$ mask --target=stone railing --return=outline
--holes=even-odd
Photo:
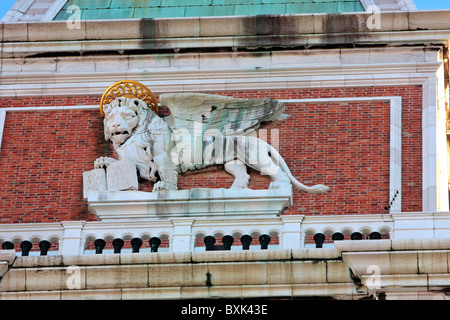
[[[353,239],[432,239],[447,238],[450,233],[450,212],[423,213],[402,213],[374,215],[303,216],[299,215],[237,217],[180,217],[157,220],[151,219],[125,222],[120,220],[98,221],[66,221],[54,223],[6,224],[0,225],[0,241],[3,249],[15,249],[18,255],[78,255],[99,253],[164,252],[186,252],[216,250],[235,250],[290,249],[334,247],[334,241]]]

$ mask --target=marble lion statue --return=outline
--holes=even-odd
[[[268,189],[273,189],[293,186],[307,193],[319,194],[327,192],[329,188],[323,185],[306,186],[294,178],[285,162],[276,149],[257,137],[255,133],[262,123],[283,120],[287,115],[283,114],[284,104],[274,99],[242,99],[217,95],[194,93],[175,93],[160,95],[160,106],[169,108],[171,115],[161,118],[143,101],[137,98],[120,96],[103,106],[105,139],[112,142],[115,151],[120,161],[125,158],[135,163],[138,174],[143,179],[155,182],[153,191],[168,190],[177,190],[177,176],[189,170],[197,170],[213,165],[223,164],[226,171],[236,178],[230,188],[248,188],[250,177],[247,172],[247,167],[253,168],[262,174],[269,175],[272,181]],[[108,157],[99,157],[94,164],[95,168],[105,167],[118,160]]]

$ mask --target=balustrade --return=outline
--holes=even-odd
[[[230,235],[226,235],[221,238],[222,245],[215,245],[216,240],[215,236],[208,236],[204,237],[203,241],[205,246],[205,251],[222,250],[231,250],[232,246],[234,242],[234,237]],[[242,250],[249,250],[251,244],[253,240],[253,237],[249,235],[244,235],[240,237],[240,241],[242,245]],[[268,246],[271,240],[270,236],[266,234],[262,234],[264,235],[260,235],[258,239],[260,243],[260,249],[265,250],[263,249],[268,249]],[[238,246],[233,246],[236,247]]]
[[[274,218],[236,219],[220,219],[178,218],[171,221],[153,221],[123,225],[115,222],[89,221],[71,221],[58,223],[34,224],[0,225],[0,239],[1,249],[8,250],[15,249],[18,255],[24,256],[35,255],[69,255],[123,253],[200,251],[223,250],[252,250],[318,248],[333,247],[334,241],[351,240],[374,240],[390,238],[390,234],[405,235],[407,229],[396,229],[392,219],[385,216],[364,215],[350,218],[346,217],[282,216]],[[444,232],[445,225],[439,226],[439,221],[435,223],[437,232]],[[407,216],[403,215],[397,218],[402,224],[406,224]],[[450,214],[441,219],[450,218]]]
[[[369,235],[359,232],[355,231],[349,235],[350,240],[364,240],[362,239],[378,240],[383,238],[383,236],[380,232],[376,231],[371,232]],[[323,248],[324,243],[327,241],[327,236],[324,234],[320,232],[313,234],[313,239],[316,248]],[[329,242],[332,243],[335,241],[341,241],[345,239],[345,235],[343,233],[339,232],[334,232],[331,236],[331,240],[333,240]]]

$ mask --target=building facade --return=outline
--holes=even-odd
[[[376,299],[446,299],[450,281],[449,266],[450,230],[448,156],[448,42],[450,30],[450,11],[418,11],[412,1],[214,1],[147,1],[19,0],[2,20],[2,46],[0,86],[0,208],[1,277],[0,294],[1,299],[88,299],[291,298]],[[154,184],[139,178],[137,191],[83,193],[83,173],[94,169],[94,161],[102,156],[117,157],[110,143],[105,140],[103,120],[99,108],[104,91],[119,80],[138,81],[150,89],[158,100],[162,94],[195,92],[250,99],[275,99],[284,104],[288,119],[261,128],[257,134],[279,151],[294,176],[306,185],[325,184],[331,189],[325,194],[310,194],[296,190],[270,189],[271,178],[249,168],[250,189],[232,190],[233,177],[219,165],[178,175],[178,191],[163,196],[161,192],[152,192]],[[162,119],[172,113],[161,104],[157,113]]]

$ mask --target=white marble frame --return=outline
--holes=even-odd
[[[384,1],[376,0],[361,0],[361,3],[364,9],[365,10],[366,10],[371,6],[375,5],[379,7],[381,11],[390,11],[393,9],[390,7],[386,7],[386,5]],[[412,0],[398,0],[396,1],[398,6],[401,11],[417,11],[417,7],[416,6]]]
[[[329,103],[371,101],[389,101],[390,105],[390,181],[389,190],[390,190],[389,203],[393,198],[398,190],[398,194],[390,209],[390,213],[399,213],[402,209],[401,203],[402,187],[402,97],[353,97],[351,98],[330,98],[308,99],[280,99],[279,101],[290,104],[295,103],[301,104],[312,103]]]
[[[401,212],[401,153],[402,148],[401,129],[401,120],[402,108],[401,97],[353,97],[351,98],[329,98],[307,99],[279,99],[285,103],[322,103],[345,102],[374,101],[390,101],[390,187],[389,185],[390,193],[389,202],[392,198],[397,190],[399,193],[389,212]],[[0,109],[0,150],[5,122],[7,112],[24,112],[72,110],[90,110],[99,108],[96,105],[92,106],[48,107],[35,107],[13,108],[4,108]]]

